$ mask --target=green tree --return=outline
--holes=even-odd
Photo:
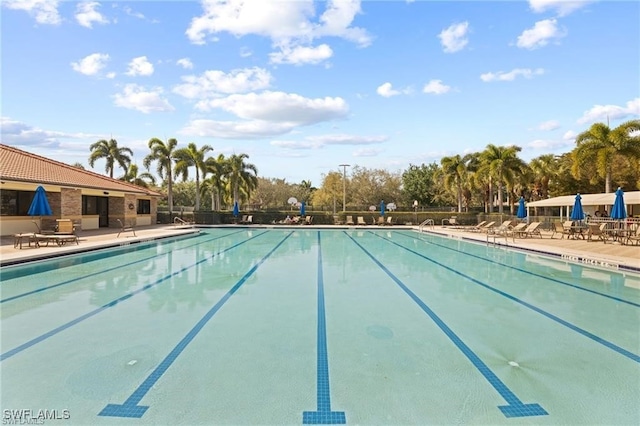
[[[174,171],[176,176],[181,176],[183,181],[187,181],[190,166],[195,168],[195,183],[196,187],[195,210],[200,210],[200,173],[205,177],[208,170],[205,158],[206,154],[214,149],[210,145],[204,145],[198,149],[195,143],[189,143],[186,148],[177,149],[174,153],[175,165]]]
[[[154,176],[147,172],[139,173],[138,165],[134,164],[130,164],[128,169],[126,173],[121,177],[119,179],[132,184],[146,188],[147,188],[151,185],[155,185],[156,181]]]
[[[443,177],[443,181],[446,188],[454,193],[457,201],[457,210],[460,214],[463,210],[463,190],[467,182],[467,170],[465,160],[459,155],[456,155],[448,157],[442,157],[441,162]]]
[[[157,162],[156,170],[159,177],[165,179],[167,184],[167,195],[170,217],[172,216],[173,208],[173,179],[172,174],[173,168],[174,154],[178,141],[174,138],[170,138],[166,143],[157,138],[151,138],[148,144],[151,153],[146,156],[143,161],[144,166],[148,171],[152,162]]]
[[[246,162],[244,161],[250,157],[246,154],[234,154],[228,157],[226,171],[227,182],[231,195],[232,193],[234,204],[236,201],[240,202],[240,196],[248,200],[252,191],[257,187],[257,169],[255,165]]]
[[[505,183],[514,181],[517,174],[519,174],[526,165],[516,154],[522,150],[517,146],[496,146],[490,143],[480,155],[481,163],[480,170],[485,172],[490,176],[492,184],[494,181],[497,185],[499,212],[501,215],[504,211],[503,190]],[[491,206],[490,211],[493,211]]]
[[[322,186],[314,192],[311,199],[314,206],[318,207],[323,206],[332,206],[334,214],[336,211],[336,200],[342,200],[343,194],[343,173],[333,171],[322,176]]]
[[[552,154],[545,154],[535,158],[530,161],[529,166],[533,173],[534,179],[534,185],[532,189],[533,200],[546,199],[549,195],[549,183],[556,178],[559,168],[558,160],[556,156]]]
[[[211,199],[211,209],[216,211],[221,209],[222,201],[223,196],[228,196],[225,192],[226,185],[227,165],[227,161],[223,154],[219,154],[217,158],[209,157],[205,161],[206,169],[210,177],[204,179],[201,192],[209,192]]]
[[[105,159],[106,161],[105,171],[113,178],[115,165],[117,163],[126,172],[131,161],[130,155],[134,155],[131,149],[126,147],[119,147],[117,142],[114,138],[109,140],[100,140],[90,145],[90,149],[91,153],[88,160],[90,166],[93,167],[96,161],[100,159]]]
[[[579,134],[575,141],[577,145],[572,154],[574,161],[572,172],[575,177],[579,178],[585,165],[589,163],[595,164],[597,176],[605,179],[605,193],[611,192],[611,180],[614,161],[619,158],[626,159],[630,166],[640,159],[640,120],[631,120],[620,125],[613,130],[603,123],[595,123],[587,130]]]

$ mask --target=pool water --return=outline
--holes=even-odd
[[[4,420],[39,415],[66,415],[71,424],[630,424],[640,424],[640,276],[592,268],[535,255],[409,231],[369,230],[319,230],[301,227],[289,229],[209,229],[194,237],[142,244],[3,269],[0,290],[1,340],[1,403]]]

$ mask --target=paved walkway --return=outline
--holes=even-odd
[[[488,236],[482,233],[475,233],[449,227],[436,226],[431,228],[425,228],[425,231],[439,234],[454,238],[476,240],[485,244],[503,246],[530,251],[555,254],[570,260],[602,266],[614,267],[619,266],[640,272],[640,246],[629,246],[616,243],[561,239],[557,235],[552,240],[550,232],[542,231],[543,238],[509,238]],[[0,247],[0,264],[3,265],[59,255],[105,247],[111,247],[129,243],[197,232],[197,228],[166,225],[158,225],[136,228],[136,237],[130,232],[126,232],[117,237],[118,229],[102,229],[79,232],[79,244],[67,243],[62,246],[52,244],[38,248],[23,243],[23,249],[13,247],[14,239],[10,237],[2,237]],[[306,226],[302,229],[320,228],[325,229],[346,227],[322,226]],[[355,229],[382,229],[378,226],[356,226]],[[274,225],[252,225],[251,228],[274,228]],[[394,227],[387,229],[417,229],[417,227]],[[286,226],[275,226],[275,228],[283,228]],[[237,225],[227,225],[237,227]]]

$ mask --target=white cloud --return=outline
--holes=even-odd
[[[575,139],[577,135],[577,133],[571,130],[570,130],[566,132],[565,133],[563,136],[563,140],[569,140],[573,142]]]
[[[219,108],[235,115],[240,118],[250,120],[261,120],[278,123],[292,123],[296,126],[314,124],[325,121],[345,118],[348,113],[347,103],[340,97],[333,98],[329,97],[312,99],[295,94],[267,91],[260,93],[236,94],[223,98],[210,100],[202,103],[201,108],[205,109],[212,108]]]
[[[527,147],[536,150],[557,150],[563,148],[569,147],[573,145],[573,141],[563,140],[550,140],[538,139],[532,141],[527,144]]]
[[[560,123],[556,120],[550,120],[540,123],[538,126],[538,130],[549,131],[551,131],[559,128],[560,127]]]
[[[106,74],[106,78],[111,79],[115,78],[116,77],[116,73],[114,72],[110,72]]]
[[[440,95],[449,92],[451,89],[451,87],[443,84],[441,80],[435,79],[430,81],[424,86],[423,91],[425,93]]]
[[[606,122],[608,118],[609,120],[623,119],[630,117],[636,118],[640,117],[640,97],[627,102],[625,106],[609,105],[596,105],[589,110],[584,112],[583,116],[576,121],[581,124],[599,121]]]
[[[77,21],[80,25],[88,28],[92,28],[93,23],[104,24],[109,23],[109,20],[104,17],[101,13],[96,10],[101,5],[97,2],[93,2],[85,2],[79,3],[76,7],[76,12],[75,17]]]
[[[193,69],[193,65],[192,61],[188,58],[180,58],[176,63],[176,64],[181,66],[185,69]]]
[[[224,31],[239,37],[251,34],[269,38],[277,50],[272,58],[281,63],[301,63],[300,61],[288,60],[290,52],[298,58],[310,55],[314,64],[330,52],[324,47],[320,48],[307,47],[316,39],[329,36],[342,38],[353,42],[362,47],[368,46],[371,42],[371,36],[363,29],[351,26],[356,14],[360,13],[360,0],[332,0],[316,3],[312,0],[301,0],[289,2],[279,2],[256,0],[203,0],[203,15],[193,18],[185,34],[193,44],[206,44],[208,37]],[[313,21],[316,5],[326,5],[324,12],[317,21]],[[300,50],[302,48],[312,49],[308,51]]]
[[[144,87],[134,84],[127,84],[124,88],[122,92],[113,96],[115,105],[120,107],[137,110],[144,113],[173,111],[174,107],[170,105],[168,101],[161,96],[163,92],[162,88],[154,88],[146,91]]]
[[[467,22],[454,24],[444,30],[438,35],[444,48],[444,52],[453,53],[463,49],[468,43],[468,39],[467,37],[469,29],[469,23]]]
[[[146,17],[142,13],[134,11],[128,6],[123,7],[123,9],[127,15],[132,16],[141,19],[146,19]]]
[[[45,147],[59,147],[62,139],[71,139],[90,138],[100,136],[97,135],[46,130],[40,129],[12,119],[8,117],[0,117],[0,126],[3,143],[5,143],[16,146]]]
[[[137,57],[131,60],[126,74],[130,76],[147,76],[152,75],[154,71],[154,67],[148,60],[146,56],[140,56],[142,57]]]
[[[246,92],[265,89],[269,87],[271,82],[272,76],[267,70],[257,67],[252,68],[236,69],[228,73],[217,70],[212,70],[206,71],[199,76],[191,75],[182,77],[183,83],[174,87],[173,92],[189,99],[205,99],[211,97],[218,97],[222,95]]]
[[[251,56],[252,56],[253,53],[252,53],[251,49],[245,46],[240,49],[240,56],[244,58]]]
[[[178,133],[190,136],[211,137],[230,139],[238,139],[261,138],[289,133],[296,125],[292,123],[274,123],[262,120],[238,121],[218,121],[201,119],[191,121]]]
[[[380,149],[368,148],[364,148],[355,151],[351,154],[355,157],[371,157],[376,156],[382,152],[384,152]]]
[[[2,6],[15,10],[22,10],[28,12],[30,16],[34,17],[37,23],[44,24],[59,25],[62,21],[57,9],[60,1],[54,0],[2,0]]]
[[[592,0],[529,0],[530,7],[533,12],[538,13],[546,12],[548,10],[555,10],[558,16],[565,16],[579,9],[594,1]]]
[[[342,134],[326,134],[328,135],[310,136],[301,141],[279,140],[275,140],[270,143],[273,146],[290,149],[300,150],[307,149],[317,149],[332,145],[349,146],[357,146],[377,144],[382,143],[388,140],[388,136],[362,136]]]
[[[81,73],[85,75],[95,75],[99,73],[106,65],[106,63],[110,58],[108,54],[96,53],[89,55],[77,62],[72,62],[71,65],[74,70]]]
[[[533,28],[524,31],[517,39],[517,46],[521,48],[534,49],[547,45],[551,39],[558,39],[563,37],[566,35],[566,31],[558,29],[556,19],[548,19],[536,22]]]
[[[401,94],[401,92],[392,88],[392,84],[388,82],[385,82],[376,89],[376,92],[381,96],[386,97],[390,97],[395,96]]]
[[[518,68],[511,71],[505,73],[505,72],[500,71],[496,73],[490,72],[480,75],[481,80],[485,82],[500,81],[512,81],[519,76],[529,79],[535,76],[544,74],[544,69],[540,68],[534,70],[530,69],[522,69]]]
[[[323,44],[316,47],[294,46],[296,47],[283,46],[279,52],[273,52],[269,54],[270,60],[272,63],[283,64],[292,64],[296,65],[309,64],[318,64],[334,55],[332,49],[327,44]]]

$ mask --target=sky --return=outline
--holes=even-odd
[[[438,163],[445,156],[481,151],[489,144],[521,146],[521,158],[528,161],[542,154],[569,152],[575,145],[575,136],[596,122],[609,122],[612,127],[640,116],[640,1],[531,0],[527,1],[418,1],[300,0],[108,1],[1,0],[1,143],[70,164],[80,162],[88,169],[105,174],[103,159],[88,167],[89,145],[101,139],[115,138],[120,146],[133,149],[133,160],[141,167],[151,138],[177,138],[179,147],[211,145],[213,156],[246,153],[261,177],[284,179],[291,184],[307,180],[320,187],[323,175],[333,171],[350,173],[353,166],[400,172],[412,165]]]

